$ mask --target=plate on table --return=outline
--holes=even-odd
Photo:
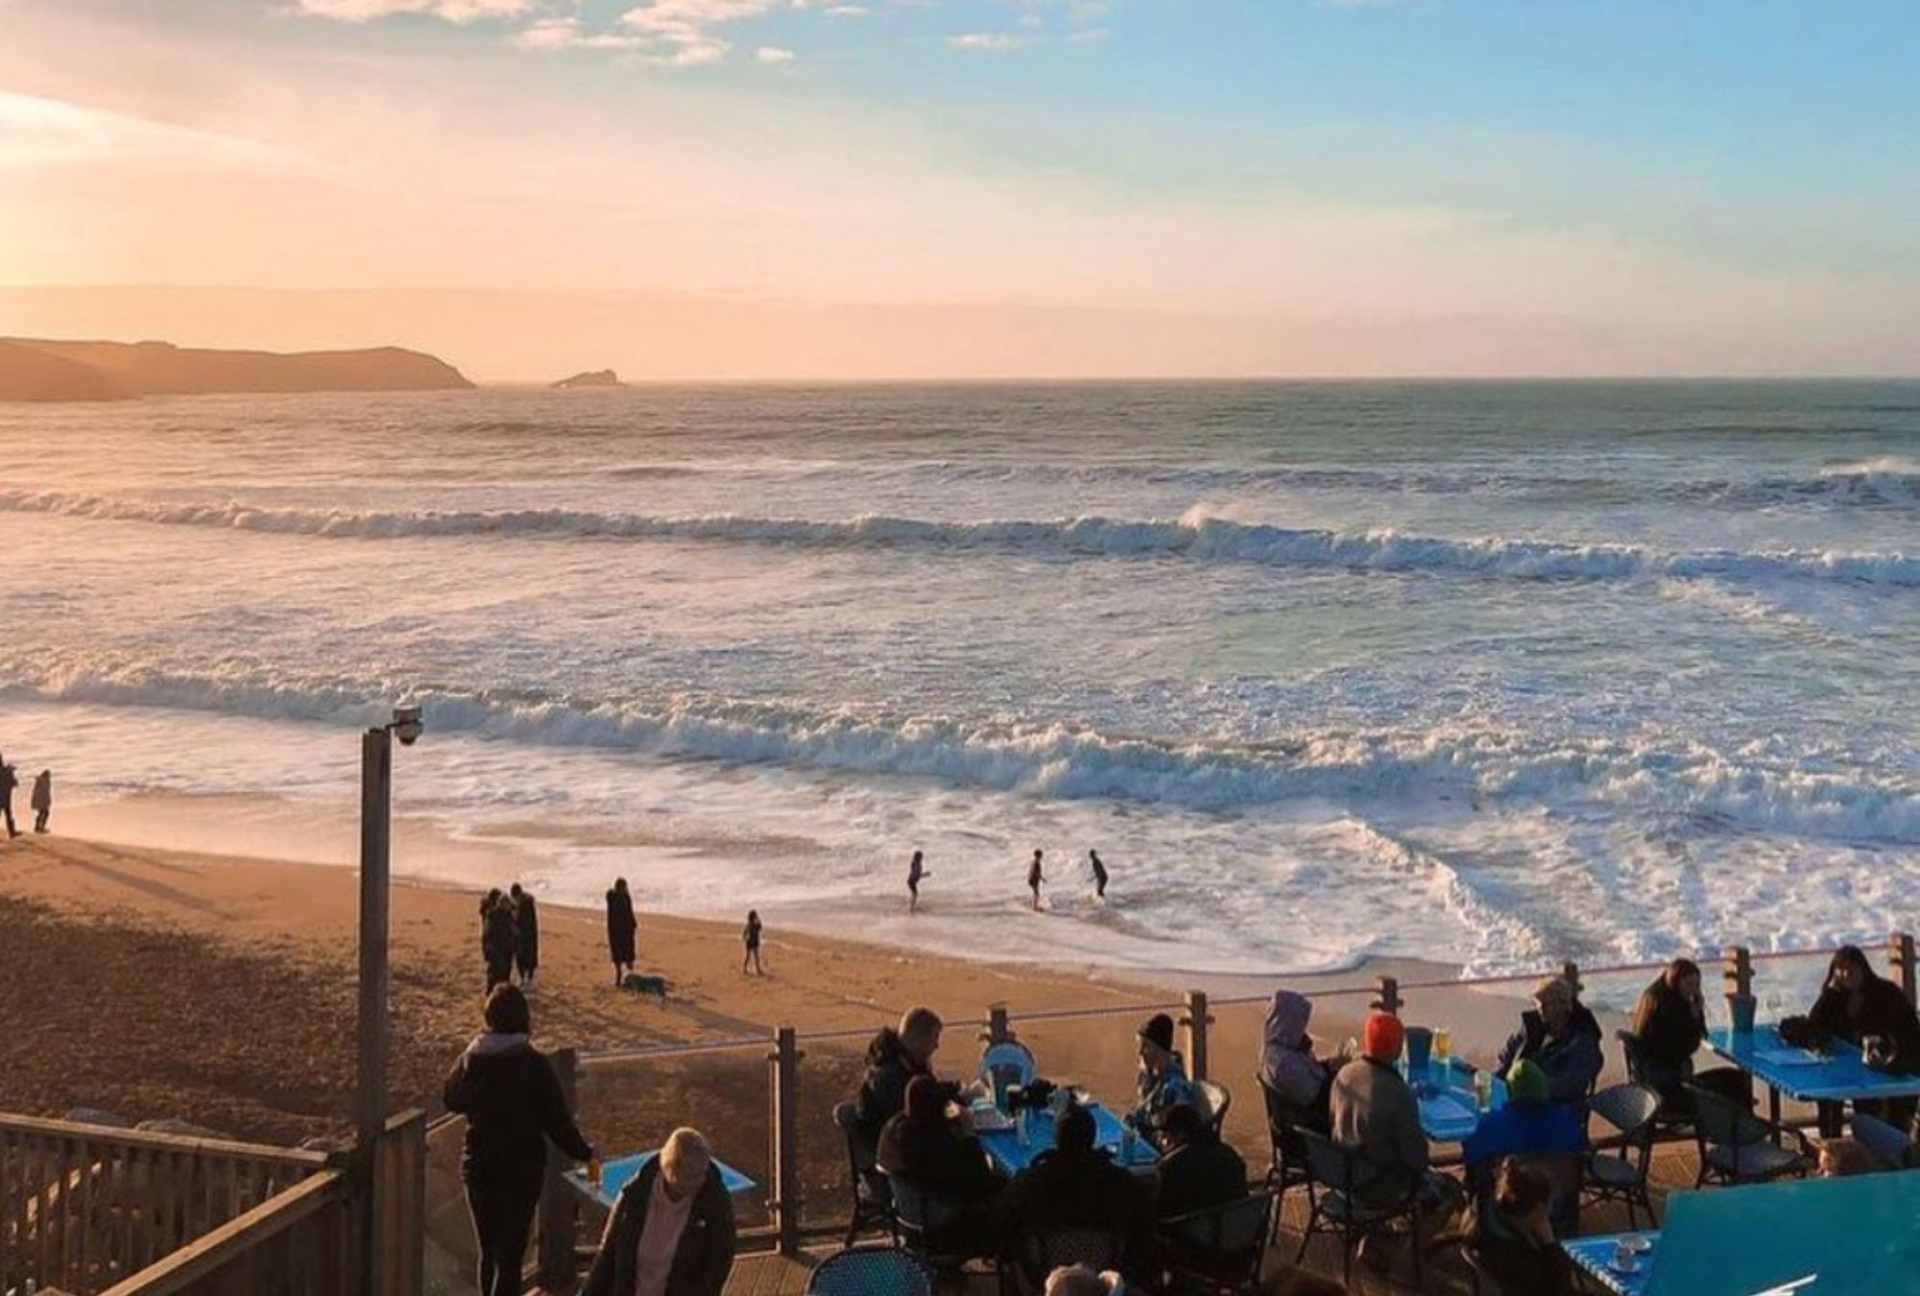
[[[977,1132],[1002,1132],[1014,1129],[1016,1125],[1015,1118],[990,1105],[973,1106],[969,1109],[972,1128]]]

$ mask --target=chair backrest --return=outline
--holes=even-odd
[[[1215,1133],[1220,1133],[1232,1101],[1231,1092],[1223,1084],[1210,1080],[1203,1080],[1196,1083],[1196,1088],[1207,1104],[1203,1115]]]
[[[1181,1245],[1182,1253],[1212,1275],[1229,1281],[1250,1283],[1258,1278],[1271,1235],[1277,1191],[1269,1190],[1162,1222],[1161,1230]]]
[[[912,1180],[893,1176],[885,1176],[891,1191],[892,1205],[901,1228],[911,1236],[938,1238],[945,1231],[959,1225],[964,1217],[964,1207],[957,1201],[926,1190]]]
[[[1047,1275],[1060,1266],[1083,1265],[1097,1273],[1109,1269],[1124,1269],[1126,1259],[1126,1235],[1122,1230],[1085,1226],[1049,1226],[1022,1230],[1012,1241],[1011,1248],[1016,1276],[1022,1289],[1034,1292],[1043,1291]]]
[[[1852,1118],[1852,1135],[1879,1161],[1888,1168],[1902,1169],[1914,1167],[1915,1143],[1893,1125],[1874,1116],[1856,1113]]]
[[[1316,1128],[1318,1123],[1309,1109],[1289,1099],[1261,1079],[1260,1086],[1264,1101],[1271,1143],[1275,1151],[1282,1154],[1290,1161],[1298,1161],[1304,1165],[1306,1158],[1305,1147],[1299,1130]]]
[[[996,1104],[1004,1109],[1006,1089],[1010,1086],[1016,1085],[1024,1087],[1037,1077],[1037,1063],[1030,1049],[1016,1041],[1001,1041],[989,1045],[982,1053],[979,1066],[979,1078],[991,1087],[995,1097]]]
[[[860,1130],[857,1109],[852,1101],[844,1101],[833,1107],[832,1116],[835,1124],[842,1130],[846,1143],[850,1166],[856,1179],[874,1170],[874,1151],[867,1143]]]
[[[812,1270],[805,1289],[809,1296],[935,1296],[937,1285],[935,1275],[922,1260],[903,1248],[887,1247],[862,1247],[842,1250],[828,1257]]]
[[[1695,1084],[1688,1084],[1684,1087],[1693,1101],[1695,1130],[1700,1143],[1738,1147],[1750,1146],[1767,1138],[1769,1132],[1767,1124],[1722,1094]]]
[[[1643,1052],[1639,1036],[1633,1031],[1623,1028],[1615,1031],[1615,1037],[1622,1047],[1628,1075],[1632,1083],[1645,1083]]]
[[[1642,1134],[1650,1132],[1652,1123],[1660,1109],[1662,1100],[1658,1090],[1638,1082],[1612,1086],[1594,1095],[1589,1104],[1590,1110],[1618,1132],[1628,1142],[1637,1141]]]

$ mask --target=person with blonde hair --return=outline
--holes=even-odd
[[[669,1136],[657,1157],[647,1163],[619,1193],[581,1296],[722,1296],[736,1254],[736,1231],[731,1199],[703,1134],[683,1126]]]

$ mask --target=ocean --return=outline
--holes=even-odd
[[[351,824],[358,787],[356,731],[404,696],[424,703],[428,734],[396,760],[396,808],[446,838],[513,850],[537,894],[590,905],[622,873],[645,910],[738,920],[755,906],[768,924],[989,959],[1253,975],[1331,969],[1376,956],[1423,957],[1478,972],[1655,958],[1737,942],[1788,949],[1912,928],[1920,885],[1920,382],[1419,383],[754,387],[155,399],[121,405],[0,408],[0,749],[27,774],[53,766],[59,806],[189,804],[210,832],[251,804],[295,822]],[[402,840],[399,871],[482,880]],[[905,914],[904,868],[914,848],[928,860],[920,915]],[[1025,863],[1046,849],[1047,910],[1026,911]],[[1091,894],[1090,847],[1114,877],[1105,904]],[[296,830],[281,853],[316,853]]]

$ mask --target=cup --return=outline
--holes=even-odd
[[[1493,1077],[1490,1072],[1482,1069],[1474,1073],[1473,1086],[1477,1109],[1482,1112],[1488,1111],[1491,1102]]]
[[[1754,1032],[1756,1001],[1753,995],[1729,995],[1729,1004],[1733,1033],[1737,1035],[1750,1035]]]
[[[1612,1264],[1615,1269],[1622,1272],[1634,1272],[1638,1266],[1638,1257],[1636,1249],[1627,1240],[1623,1240],[1616,1246],[1613,1256]]]
[[[1451,1060],[1451,1040],[1449,1027],[1440,1027],[1434,1029],[1432,1045],[1434,1060],[1443,1071],[1450,1068]]]

